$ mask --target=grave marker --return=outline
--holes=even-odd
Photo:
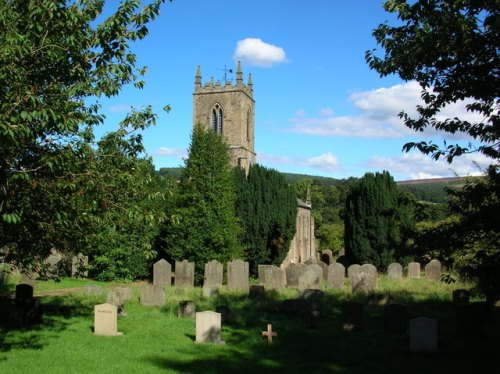
[[[410,262],[408,265],[408,278],[420,278],[420,263],[416,262]]]
[[[339,289],[343,288],[345,279],[345,268],[342,264],[338,263],[334,263],[334,264],[329,265],[327,282],[328,288]]]
[[[273,340],[273,337],[275,337],[279,334],[276,332],[272,331],[272,324],[268,324],[267,327],[267,331],[262,331],[262,336],[266,336],[267,338],[268,344],[272,344]]]
[[[289,288],[298,288],[299,286],[299,279],[301,275],[305,272],[307,267],[305,264],[299,263],[297,264],[292,264],[288,267],[286,268],[285,273],[286,271],[287,284]]]
[[[437,320],[421,317],[419,318],[409,320],[409,328],[410,350],[412,352],[437,352],[437,342],[438,338],[437,333],[437,327],[438,325]]]
[[[180,262],[176,261],[175,266],[175,286],[182,288],[194,287],[194,262],[188,262],[186,259]]]
[[[159,287],[152,284],[141,287],[140,304],[147,306],[162,306],[166,304],[166,300],[165,291],[163,287]]]
[[[307,265],[306,271],[299,277],[299,291],[307,289],[315,289],[322,290],[323,274],[322,268],[319,265],[315,264],[310,264],[312,265]]]
[[[71,277],[78,278],[84,278],[88,277],[88,256],[83,255],[82,253],[78,253],[77,255],[72,257]]]
[[[433,259],[425,266],[425,273],[426,279],[433,281],[440,281],[441,277],[441,264],[439,260]]]
[[[123,335],[123,333],[117,331],[117,307],[111,304],[106,303],[104,304],[94,305],[94,335],[112,336],[116,336]]]
[[[408,307],[405,305],[397,303],[391,303],[384,306],[384,327],[385,331],[392,332],[403,332],[407,331],[408,324],[408,320],[407,311]]]
[[[403,273],[403,269],[401,264],[397,263],[392,263],[388,266],[387,273],[388,278],[393,279],[402,279]]]
[[[239,259],[233,261],[228,263],[227,276],[227,286],[230,291],[249,292],[249,264]]]
[[[221,314],[216,312],[208,311],[202,312],[196,312],[196,343],[215,343],[219,344],[223,343],[221,340]]]
[[[205,264],[204,277],[204,286],[215,287],[221,287],[223,280],[223,267],[221,263],[215,260],[213,260]]]
[[[180,318],[194,318],[196,313],[196,305],[194,301],[188,300],[184,300],[186,301],[182,301],[179,303],[178,316]]]
[[[320,258],[322,262],[323,262],[329,266],[333,264],[334,262],[333,256],[333,252],[330,250],[328,249],[323,251]]]
[[[286,287],[286,275],[285,271],[281,269],[276,266],[272,265],[273,266],[267,267],[264,271],[264,285],[265,289],[270,290],[280,290]]]
[[[353,331],[361,329],[363,324],[363,311],[364,307],[362,303],[358,302],[348,302],[343,304],[342,303],[341,312],[341,317],[342,329],[345,331]]]
[[[160,259],[160,260],[156,262],[153,266],[153,285],[160,287],[170,287],[171,285],[172,272],[171,268],[171,264],[164,259]]]

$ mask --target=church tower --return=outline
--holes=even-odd
[[[244,168],[247,173],[250,166],[255,163],[256,157],[254,149],[254,126],[255,102],[253,98],[253,87],[251,74],[249,74],[247,84],[243,83],[243,75],[240,62],[238,62],[236,76],[236,82],[234,86],[231,81],[225,81],[223,85],[219,82],[214,83],[213,79],[208,83],[202,85],[201,69],[199,65],[195,77],[195,87],[193,95],[193,126],[199,123],[226,137],[230,147],[231,166]]]

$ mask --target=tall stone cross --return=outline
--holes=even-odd
[[[267,327],[267,331],[262,331],[262,336],[267,336],[268,342],[270,345],[272,342],[274,337],[278,335],[277,332],[273,332],[272,329],[272,324],[268,324]]]

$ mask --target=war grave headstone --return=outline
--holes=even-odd
[[[307,289],[316,289],[321,290],[323,281],[323,273],[322,269],[319,265],[315,264],[310,264],[312,265],[307,265],[306,271],[299,277],[299,291]]]
[[[440,281],[441,277],[441,264],[439,260],[433,259],[425,266],[425,275],[426,279],[433,281]]]
[[[117,311],[118,315],[123,316],[127,316],[127,314],[125,311],[125,301],[120,293],[114,290],[109,290],[107,296],[106,303],[111,304],[117,307]]]
[[[266,290],[280,290],[286,287],[286,275],[285,271],[281,269],[276,266],[272,265],[264,270],[264,286]]]
[[[321,255],[320,260],[329,266],[330,265],[334,263],[333,254],[333,252],[332,251],[328,249],[329,250],[324,250]]]
[[[329,265],[327,282],[328,288],[339,289],[343,288],[345,280],[345,268],[342,264],[338,263],[334,263],[330,265]]]
[[[85,287],[85,294],[89,296],[92,296],[97,297],[102,295],[103,291],[102,287],[100,286],[94,285],[90,285]]]
[[[239,259],[233,261],[228,263],[227,276],[227,286],[230,291],[249,292],[249,264]]]
[[[351,331],[360,330],[363,325],[363,314],[364,306],[362,303],[353,301],[351,302],[347,302],[341,305],[341,318],[342,329],[345,331]]]
[[[71,277],[78,278],[84,278],[88,277],[88,256],[83,255],[82,253],[78,253],[77,255],[72,257],[71,270]]]
[[[94,305],[94,335],[112,336],[116,336],[123,335],[123,333],[117,331],[117,307],[111,304],[106,303],[104,304]]]
[[[163,287],[159,287],[152,284],[141,286],[140,302],[142,305],[149,306],[164,306],[166,303],[166,298],[165,291]]]
[[[223,266],[219,261],[213,260],[205,264],[204,275],[204,286],[211,287],[216,287],[218,288],[222,286],[223,280]]]
[[[410,262],[408,265],[408,278],[420,278],[420,263],[416,262]]]
[[[153,285],[160,287],[170,287],[171,285],[172,273],[172,269],[171,264],[164,259],[160,259],[160,260],[156,262],[153,266]]]
[[[206,311],[202,312],[196,312],[196,337],[195,339],[196,343],[211,343],[222,344],[223,342],[221,339],[221,314],[216,312],[210,311]]]
[[[194,262],[188,262],[186,259],[180,262],[176,261],[175,266],[175,286],[182,288],[194,287]]]
[[[178,317],[181,318],[194,318],[196,313],[196,304],[194,301],[190,300],[184,300],[179,303],[178,313]]]
[[[299,286],[299,279],[301,275],[305,272],[307,267],[306,265],[301,263],[296,263],[298,264],[292,264],[288,267],[286,269],[287,286],[290,288],[298,288]]]
[[[438,338],[437,329],[438,325],[437,320],[432,319],[423,317],[412,319],[409,322],[409,343],[411,352],[437,352],[437,347]]]
[[[384,327],[385,331],[390,332],[406,332],[408,327],[408,315],[407,311],[408,309],[407,305],[402,304],[398,303],[391,303],[384,306]]]
[[[469,291],[464,289],[457,289],[452,292],[452,301],[455,306],[461,306],[466,305],[469,303],[470,295]]]
[[[249,290],[249,297],[252,299],[261,299],[265,298],[265,287],[262,285],[250,285]]]
[[[397,263],[392,263],[388,266],[387,273],[388,278],[393,279],[402,279],[403,275],[403,268],[401,264]]]

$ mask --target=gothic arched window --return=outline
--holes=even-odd
[[[219,104],[215,104],[215,105],[212,110],[211,117],[211,122],[212,130],[218,134],[222,134],[223,132],[223,112],[222,108]]]

